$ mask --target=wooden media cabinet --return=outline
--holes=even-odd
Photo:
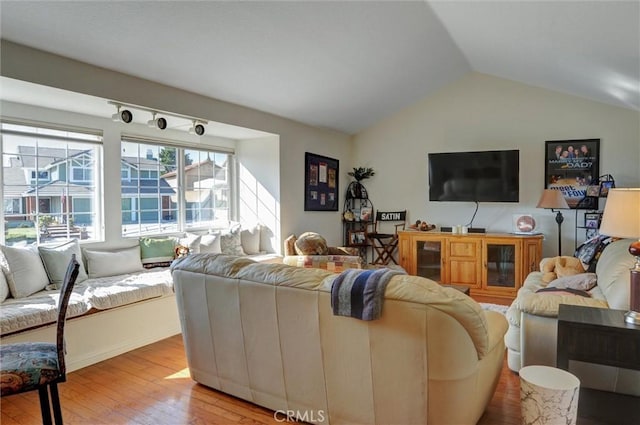
[[[403,231],[399,233],[399,263],[409,274],[425,277],[444,284],[453,285],[464,285],[469,287],[472,295],[488,295],[509,298],[515,298],[517,292],[528,274],[533,271],[537,271],[541,259],[543,235],[530,235],[499,233],[475,234],[455,234],[439,232]]]

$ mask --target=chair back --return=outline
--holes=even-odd
[[[379,225],[380,223],[395,222],[395,231],[401,230],[405,229],[406,222],[406,218],[407,210],[401,211],[395,211],[391,212],[383,211],[377,211],[375,221],[374,228],[376,233],[380,232]]]
[[[72,256],[66,271],[62,287],[60,291],[60,296],[58,304],[57,332],[56,336],[56,340],[58,360],[60,374],[64,377],[66,372],[65,355],[64,330],[67,309],[72,291],[78,275],[80,265],[76,259],[75,253]]]

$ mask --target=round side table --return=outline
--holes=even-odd
[[[521,387],[521,402],[522,424],[553,425],[559,424],[568,425],[576,425],[580,380],[572,374],[564,370],[551,367],[534,365],[521,368],[519,372]]]

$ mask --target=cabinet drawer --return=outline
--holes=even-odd
[[[452,257],[476,257],[478,254],[477,250],[478,244],[477,242],[469,241],[451,241],[449,247],[449,255]]]

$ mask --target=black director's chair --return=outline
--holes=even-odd
[[[406,222],[406,210],[401,211],[387,212],[377,211],[375,221],[367,226],[367,236],[373,248],[372,253],[372,264],[388,265],[391,262],[398,264],[394,257],[395,251],[398,245],[398,230],[405,230]],[[391,229],[391,226],[395,227],[394,233],[383,233],[384,228]],[[372,232],[368,231],[372,226]]]

